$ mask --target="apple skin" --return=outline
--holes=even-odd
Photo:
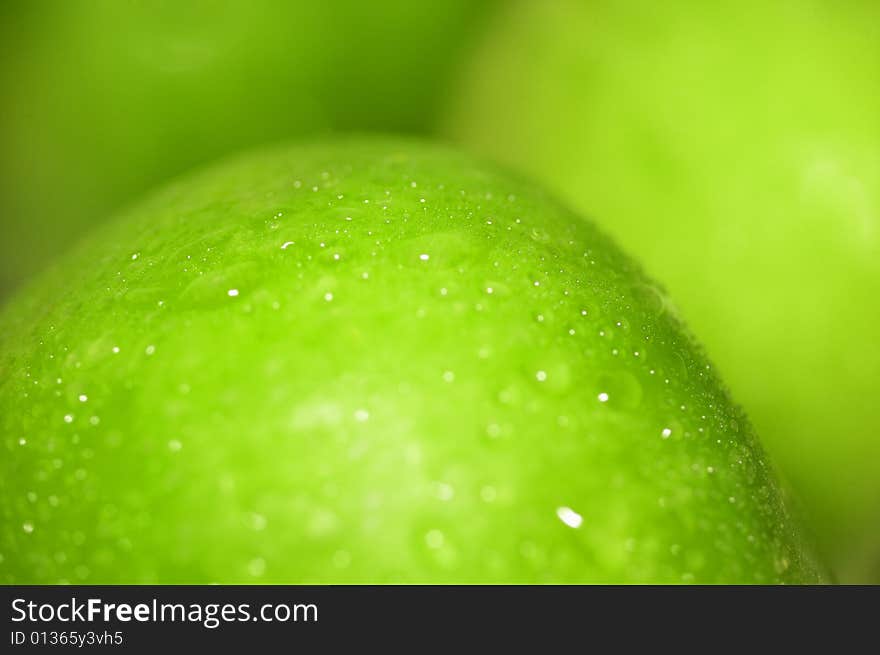
[[[731,401],[705,357],[679,322],[664,293],[605,237],[533,186],[449,150],[405,140],[363,138],[263,150],[202,171],[162,189],[93,235],[7,305],[0,318],[0,425],[3,437],[0,465],[0,581],[7,583],[335,583],[814,582],[825,579],[803,542],[747,419]]]
[[[443,93],[463,52],[493,2],[481,0],[444,0],[428,3],[405,0],[335,0],[331,2],[179,0],[122,3],[115,0],[7,0],[0,9],[0,214],[3,218],[3,237],[0,241],[0,298],[40,269],[95,224],[155,186],[198,165],[239,150],[294,137],[348,130],[369,130],[423,133],[433,126]]]
[[[491,27],[456,95],[446,128],[453,141],[535,177],[602,226],[669,287],[687,321],[713,355],[734,396],[744,404],[770,454],[801,497],[821,545],[844,582],[880,581],[880,407],[874,400],[880,391],[880,343],[875,336],[880,316],[880,260],[878,222],[880,203],[880,6],[875,2],[746,2],[731,3],[671,2],[515,3]]]

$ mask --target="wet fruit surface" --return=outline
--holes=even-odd
[[[0,365],[0,582],[114,582],[797,582],[818,580],[747,420],[732,404],[709,363],[680,324],[666,295],[596,230],[535,188],[446,150],[403,141],[357,140],[259,152],[193,175],[151,196],[86,242],[2,310]]]
[[[880,412],[873,401],[880,391],[880,342],[875,338],[880,315],[880,124],[880,6],[875,2],[762,2],[751,0],[723,4],[678,0],[649,7],[643,2],[509,2],[468,67],[448,123],[449,134],[469,148],[513,166],[540,180],[604,228],[665,284],[755,424],[771,456],[801,496],[822,545],[844,582],[880,581]]]

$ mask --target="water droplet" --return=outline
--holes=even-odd
[[[616,408],[635,409],[641,404],[643,396],[643,389],[637,378],[630,372],[626,370],[618,370],[600,375],[596,387],[611,398]]]
[[[436,529],[433,529],[425,534],[425,540],[428,546],[433,549],[438,549],[442,547],[445,541],[444,536],[442,532]]]
[[[153,345],[148,345],[145,349],[145,354],[148,356],[152,356],[156,351],[156,347]]]
[[[255,558],[249,562],[247,568],[249,574],[253,577],[260,577],[265,573],[266,565],[266,561],[262,558]]]
[[[229,289],[226,294],[230,297],[236,297],[239,295],[239,291],[240,290],[232,288],[234,289]]]
[[[556,513],[558,518],[566,525],[572,528],[577,528],[581,527],[584,518],[578,513],[569,507],[565,506],[557,507]]]
[[[88,396],[85,394],[80,394],[78,397],[79,401],[83,403],[87,402],[88,400]]]
[[[29,522],[24,522],[22,526],[24,532],[28,534],[29,534],[33,533],[34,529],[34,525],[32,522],[28,521]]]
[[[332,301],[334,296],[333,295],[332,293],[328,292],[324,294],[324,300],[328,302]]]
[[[425,253],[419,255],[419,259],[422,261],[428,261],[430,258],[429,254]]]
[[[435,485],[435,494],[437,498],[443,501],[447,501],[451,500],[454,496],[454,488],[450,484],[442,482],[437,482]]]
[[[609,399],[609,394],[605,392],[600,392],[597,397],[600,402],[607,402]]]
[[[497,497],[497,492],[495,488],[487,485],[481,488],[480,493],[481,499],[485,502],[494,502]]]
[[[64,422],[69,424],[73,422],[74,418],[74,416],[70,414],[68,414],[63,417]]]
[[[281,249],[284,250],[293,245],[295,245],[295,241],[286,241],[281,245]]]
[[[537,371],[535,376],[538,382],[543,382],[547,380],[547,374],[544,370],[541,370]]]
[[[550,240],[550,235],[546,231],[535,228],[533,228],[530,233],[531,238],[536,241],[541,242],[546,242]]]
[[[663,428],[661,432],[661,435],[663,439],[667,439],[671,436],[672,432],[670,428]]]

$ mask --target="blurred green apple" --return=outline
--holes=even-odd
[[[338,130],[424,131],[433,124],[437,102],[464,47],[479,26],[490,2],[467,0],[414,3],[407,0],[300,2],[277,0],[180,0],[172,1],[62,0],[19,0],[1,3],[0,14],[0,213],[3,222],[0,243],[0,296],[43,266],[72,241],[133,197],[195,165],[242,148],[293,136]]]
[[[450,134],[473,149],[533,174],[601,224],[665,283],[753,419],[771,454],[803,497],[823,545],[848,581],[880,580],[880,409],[876,400],[880,378],[878,210],[880,206],[880,3],[822,1],[709,3],[683,0],[671,2],[569,2],[519,3],[509,6],[479,50],[447,125]]]
[[[404,141],[364,139],[257,152],[167,186],[102,229],[6,306],[0,317],[0,449],[0,583],[413,582],[813,582],[823,579],[788,512],[747,419],[731,402],[708,362],[674,315],[663,292],[596,230],[523,181],[506,177],[451,151]]]

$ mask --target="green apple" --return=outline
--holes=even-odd
[[[606,238],[537,189],[444,149],[406,141],[360,139],[263,151],[231,161],[168,186],[103,228],[7,305],[0,318],[0,449],[0,581],[7,583],[77,583],[816,582],[823,576],[805,547],[750,426],[657,287]]]
[[[543,180],[580,211],[595,218],[667,285],[689,324],[711,351],[736,397],[744,404],[773,458],[803,498],[821,542],[847,581],[880,580],[880,406],[875,402],[880,378],[878,216],[880,191],[880,4],[873,2],[759,2],[711,3],[682,0],[673,2],[550,2],[512,4],[492,28],[462,83],[461,97],[450,111],[447,128],[456,141]]]
[[[109,0],[11,0],[0,6],[0,214],[4,223],[0,247],[0,296],[41,268],[83,232],[153,186],[196,165],[240,149],[296,136],[336,130],[425,131],[434,121],[438,99],[473,32],[479,28],[491,1],[454,0],[426,3],[397,0],[306,2],[278,0],[164,0],[145,2]]]

